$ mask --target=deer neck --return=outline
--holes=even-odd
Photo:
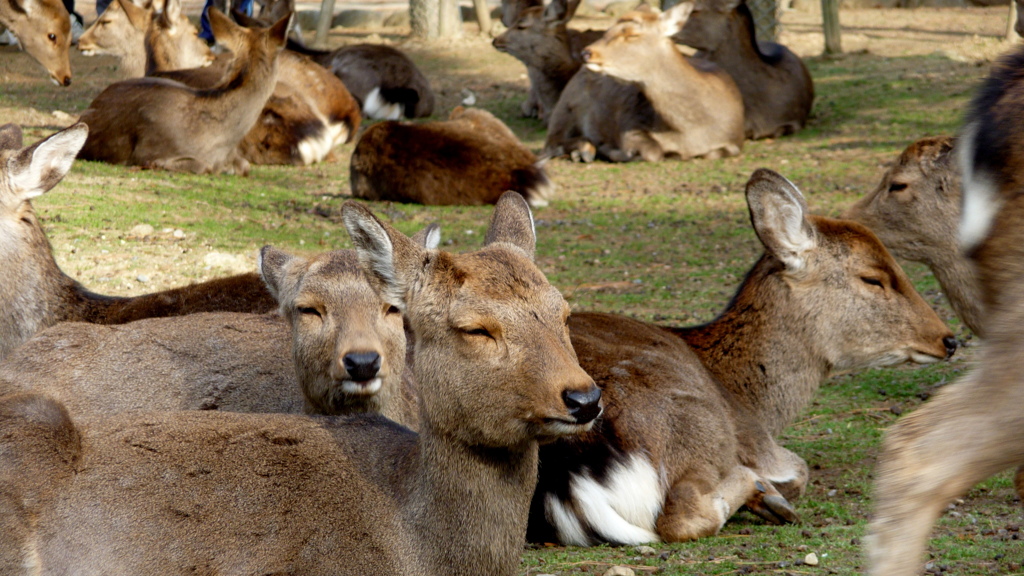
[[[121,56],[120,63],[121,71],[125,79],[138,78],[145,76],[147,71],[146,60],[146,55],[144,51],[130,51]]]
[[[689,64],[684,56],[673,47],[667,51],[650,58],[644,64],[645,72],[643,80],[637,82],[655,110],[664,111],[678,110],[689,105],[693,99],[692,89],[702,73]],[[659,114],[665,121],[680,115],[669,113]]]
[[[278,73],[278,59],[272,54],[243,59],[236,62],[225,76],[225,80],[217,87],[209,90],[198,90],[197,96],[209,103],[209,113],[223,119],[223,124],[241,132],[239,139],[255,124],[266,102],[274,91]]]
[[[979,338],[985,336],[982,323],[983,313],[983,306],[976,273],[968,260],[960,255],[958,248],[947,252],[953,256],[926,262],[941,286],[946,296],[957,315]]]
[[[831,367],[823,352],[818,352],[810,320],[791,305],[793,298],[789,286],[776,274],[771,273],[772,266],[767,257],[763,257],[749,274],[726,310],[716,319],[710,323],[681,330],[680,334],[735,402],[751,412],[776,436],[789,425],[810,401],[823,380],[829,375]]]

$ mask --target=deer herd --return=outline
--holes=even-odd
[[[19,126],[0,126],[0,256],[6,267],[0,287],[0,574],[515,574],[525,540],[579,545],[679,542],[712,536],[742,507],[771,523],[799,522],[796,502],[811,475],[805,459],[777,442],[831,374],[872,367],[944,361],[959,343],[890,254],[929,265],[958,316],[983,342],[976,369],[890,428],[881,451],[867,549],[871,575],[917,574],[932,523],[951,500],[991,474],[1019,465],[1016,487],[1024,495],[1024,384],[1011,366],[1024,346],[1024,303],[1016,296],[1024,271],[1024,205],[1019,192],[1022,136],[1014,119],[1024,115],[1023,48],[999,61],[971,104],[962,134],[913,142],[882,177],[880,185],[837,218],[812,215],[798,186],[768,168],[754,171],[745,187],[750,222],[764,250],[717,319],[694,327],[662,326],[615,314],[574,311],[534,262],[537,239],[531,207],[546,206],[556,191],[544,164],[559,155],[584,162],[711,158],[740,154],[745,139],[777,138],[804,128],[815,92],[802,60],[782,45],[755,41],[752,15],[743,0],[687,0],[664,11],[629,12],[605,32],[568,28],[580,0],[506,1],[495,47],[525,63],[531,89],[521,109],[548,127],[543,153],[536,155],[499,119],[485,110],[458,106],[445,121],[409,122],[433,115],[435,103],[428,79],[400,50],[371,43],[318,52],[289,37],[290,6],[264,6],[264,18],[208,12],[220,56],[198,39],[178,0],[114,0],[77,43],[82,52],[117,55],[125,78],[101,91],[76,124],[26,147]],[[350,185],[355,198],[431,204],[495,204],[483,248],[459,255],[441,250],[437,224],[407,237],[353,200],[343,204],[343,220],[355,248],[301,257],[267,245],[260,251],[258,271],[134,297],[94,294],[60,269],[31,202],[60,183],[76,158],[179,171],[247,174],[251,164],[308,164],[328,159],[337,145],[353,141]],[[68,12],[56,0],[0,0],[0,19],[60,85],[70,84]],[[359,131],[363,116],[382,121]],[[675,41],[698,50],[684,57]]]

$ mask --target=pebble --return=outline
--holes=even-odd
[[[174,238],[181,239],[185,237],[185,234],[183,230],[179,229],[175,229],[172,235],[173,235]]]
[[[613,566],[604,572],[603,576],[635,576],[635,572],[631,569],[623,566]]]
[[[137,281],[141,283],[148,283],[150,279],[149,278],[146,274],[141,274],[137,276]]]
[[[816,566],[819,564],[819,560],[817,556],[814,552],[809,552],[804,558],[804,563],[809,566]]]
[[[643,545],[636,548],[637,552],[643,556],[653,556],[657,554],[657,551],[652,547]]]
[[[143,237],[151,235],[154,233],[154,227],[150,225],[146,224],[140,224],[133,227],[129,232],[129,236],[138,237]]]

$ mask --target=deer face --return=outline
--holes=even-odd
[[[49,72],[52,81],[58,85],[69,86],[71,82],[71,73],[69,59],[69,52],[71,40],[71,26],[69,14],[60,1],[48,0],[10,0],[9,6],[0,10],[12,12],[0,14],[0,18],[7,20],[5,24],[15,33],[25,50]]]
[[[669,37],[677,33],[686,21],[694,5],[684,2],[659,15],[648,12],[632,12],[625,15],[613,26],[607,30],[603,38],[584,49],[582,57],[588,70],[633,82],[640,82],[650,74],[648,64],[660,58],[682,58]]]

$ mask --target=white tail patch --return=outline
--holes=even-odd
[[[556,185],[549,179],[543,168],[547,160],[546,158],[535,163],[534,166],[538,169],[541,179],[534,187],[529,190],[529,203],[531,207],[535,208],[547,206],[557,189]]]
[[[973,159],[977,129],[977,123],[972,123],[965,128],[961,143],[957,146],[959,163],[962,173],[962,209],[959,234],[960,245],[963,250],[968,251],[979,245],[988,235],[995,216],[1002,204],[997,193],[997,189],[991,174],[974,171]]]
[[[363,104],[363,113],[367,116],[374,119],[391,120],[397,120],[401,118],[403,107],[401,104],[389,102],[382,97],[380,93],[380,87],[375,87],[367,96]]]
[[[334,130],[322,123],[317,135],[302,139],[298,144],[298,148],[300,156],[304,165],[308,165],[320,161],[330,153],[336,143]]]

